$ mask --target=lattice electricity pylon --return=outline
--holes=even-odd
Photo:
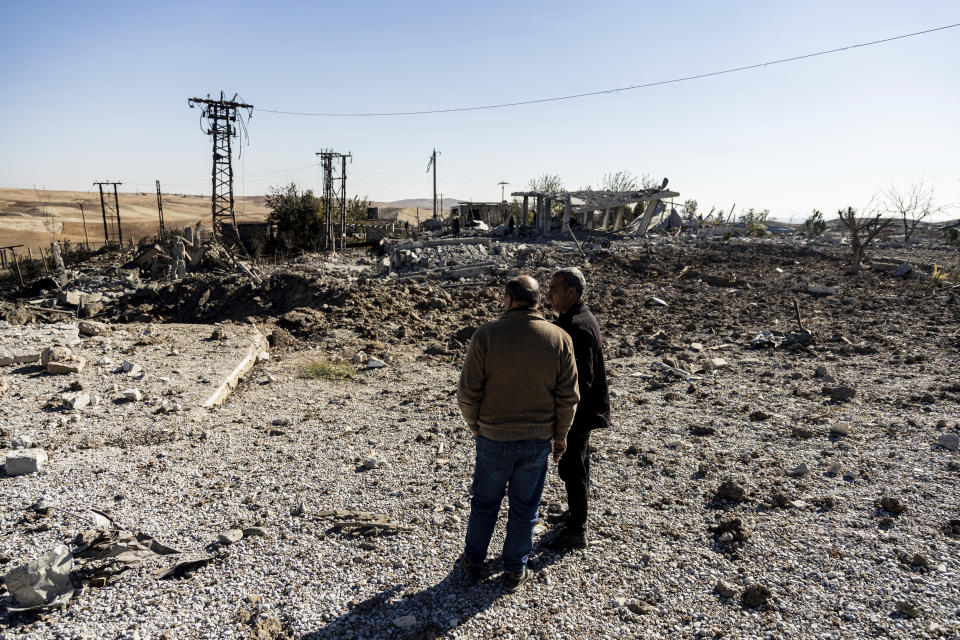
[[[120,220],[118,196],[117,191],[117,187],[121,182],[100,181],[92,184],[99,187],[99,192],[103,219],[104,233],[104,246],[115,243],[122,246],[122,230]],[[114,200],[112,205],[109,200],[109,195],[105,198],[103,189],[104,185],[112,185],[114,193]]]
[[[336,251],[338,244],[341,250],[346,249],[346,213],[347,207],[346,184],[346,167],[347,159],[352,160],[352,153],[337,153],[330,148],[314,154],[320,157],[323,174],[323,191],[322,198],[324,214],[322,248]],[[340,159],[339,175],[335,172],[334,159]],[[340,180],[340,186],[338,190],[333,183]]]
[[[235,240],[238,246],[242,248],[236,223],[234,208],[232,154],[232,138],[240,134],[246,134],[246,128],[242,115],[237,112],[242,109],[247,110],[247,120],[252,116],[253,105],[237,101],[237,94],[231,100],[226,100],[221,90],[220,100],[195,98],[189,98],[188,103],[192,109],[195,105],[201,105],[201,117],[207,120],[207,134],[212,136],[213,144],[212,193],[212,221],[214,237],[225,240],[224,225],[229,223],[231,230],[230,239]]]

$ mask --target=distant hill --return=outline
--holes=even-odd
[[[380,202],[376,203],[377,206],[386,207],[393,207],[401,209],[414,209],[418,208],[432,211],[433,203],[432,198],[411,198],[388,202]],[[445,210],[449,210],[450,208],[459,204],[460,200],[444,196],[442,201],[442,205]],[[438,197],[438,207],[441,205]]]

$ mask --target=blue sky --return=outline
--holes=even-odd
[[[571,101],[476,112],[385,118],[318,118],[271,114],[258,109],[322,112],[420,110],[539,98],[661,80],[776,59],[960,22],[960,3],[952,2],[551,2],[153,3],[4,3],[0,8],[0,186],[85,190],[94,179],[120,179],[128,189],[149,189],[157,178],[170,192],[209,193],[210,144],[186,98],[234,91],[257,107],[249,127],[251,142],[236,162],[237,192],[253,195],[290,180],[316,189],[315,151],[325,148],[354,152],[347,189],[380,200],[430,196],[431,182],[425,171],[431,148],[440,149],[439,191],[461,199],[497,200],[502,179],[514,190],[544,171],[560,175],[569,188],[596,185],[604,173],[621,170],[670,177],[671,187],[705,207],[769,208],[778,219],[803,219],[814,206],[829,213],[849,204],[859,206],[886,184],[906,185],[922,178],[936,183],[942,200],[960,202],[960,28],[808,60],[690,82]]]

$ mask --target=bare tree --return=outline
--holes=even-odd
[[[929,216],[945,212],[949,208],[944,205],[937,204],[935,188],[933,184],[927,184],[922,180],[912,183],[908,188],[900,189],[891,184],[881,191],[880,197],[886,213],[899,215],[902,224],[905,243],[909,243],[919,223]]]
[[[875,197],[871,199],[860,216],[853,207],[838,210],[838,217],[851,234],[851,270],[853,274],[858,274],[867,248],[880,233],[894,222],[893,218],[882,219],[882,212],[878,210]]]
[[[636,191],[639,187],[639,183],[636,177],[632,175],[629,171],[618,171],[614,173],[603,174],[600,183],[600,190],[613,191]]]
[[[529,180],[528,185],[529,190],[544,193],[553,196],[557,195],[564,191],[563,181],[559,176],[545,173],[540,176]]]

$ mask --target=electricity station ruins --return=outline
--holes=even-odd
[[[533,183],[494,202],[439,201],[436,192],[437,150],[429,155],[435,194],[430,212],[414,219],[347,196],[353,153],[325,149],[315,153],[324,186],[317,196],[292,189],[268,197],[269,217],[238,219],[232,166],[251,104],[223,97],[194,98],[213,146],[209,212],[203,225],[177,223],[177,199],[156,185],[156,224],[132,223],[117,181],[97,180],[103,230],[83,217],[85,240],[56,239],[0,247],[0,457],[4,463],[0,517],[0,637],[286,638],[461,637],[839,637],[960,637],[960,376],[960,261],[957,224],[856,215],[798,225],[775,223],[756,211],[705,212],[662,179],[618,188],[565,190]],[[493,580],[468,588],[452,572],[466,533],[474,447],[453,395],[472,332],[499,315],[504,284],[513,276],[530,273],[544,287],[557,268],[579,266],[587,278],[586,300],[601,324],[611,389],[612,427],[592,440],[593,497],[588,548],[562,557],[541,544],[551,533],[547,523],[537,526],[531,588],[507,599]],[[539,515],[562,512],[566,493],[551,469]]]

